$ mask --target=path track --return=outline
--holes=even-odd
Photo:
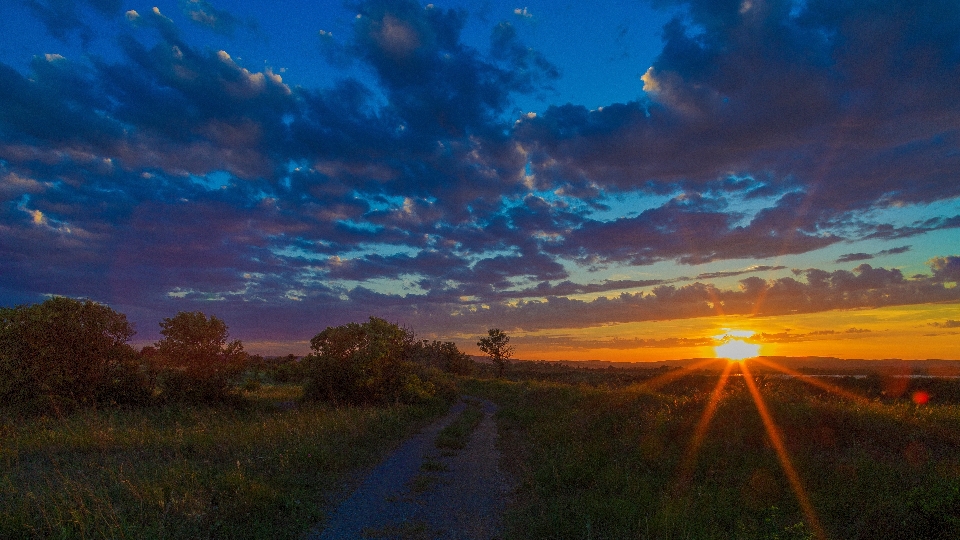
[[[332,513],[321,531],[312,531],[307,537],[313,540],[357,540],[363,538],[391,539],[468,540],[489,540],[500,538],[502,531],[502,516],[511,485],[499,467],[499,453],[496,447],[497,433],[493,416],[498,407],[492,402],[465,396],[444,416],[409,439],[372,471],[354,492]],[[465,447],[454,456],[444,456],[435,446],[436,435],[463,411],[466,405],[465,400],[473,400],[481,404],[484,415]]]

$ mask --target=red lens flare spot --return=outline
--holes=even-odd
[[[913,402],[919,405],[923,405],[928,403],[930,397],[928,392],[924,391],[918,391],[913,393],[912,398]]]

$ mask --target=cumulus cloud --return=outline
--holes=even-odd
[[[960,256],[950,255],[951,256],[935,257],[928,262],[934,274],[934,278],[940,281],[951,282],[960,282]]]
[[[794,193],[794,222],[805,228],[826,230],[855,211],[894,204],[921,204],[958,197],[960,188],[952,179],[960,170],[956,108],[951,105],[960,96],[953,80],[957,73],[956,45],[960,39],[960,10],[954,4],[897,2],[887,12],[864,5],[808,1],[789,8],[781,1],[755,6],[747,16],[740,14],[738,2],[678,1],[684,12],[664,28],[664,50],[644,77],[649,102],[618,103],[592,112],[575,105],[553,107],[520,125],[518,136],[532,157],[538,178],[590,181],[612,190],[670,190],[672,186],[706,186],[732,173],[756,179],[756,189]],[[944,221],[907,227],[877,223],[877,233],[893,239],[951,225]],[[934,32],[922,21],[939,21]],[[870,45],[882,37],[883,47]]]
[[[29,0],[26,4],[57,40],[91,39],[90,21],[117,25],[115,55],[62,56],[38,51],[26,71],[0,62],[0,290],[4,299],[55,293],[94,297],[151,317],[158,306],[198,309],[209,304],[236,311],[247,332],[279,333],[302,339],[304,328],[380,314],[451,331],[492,326],[528,329],[731,314],[777,314],[957,299],[958,256],[931,259],[932,277],[906,278],[897,270],[861,265],[851,272],[807,269],[790,278],[745,277],[736,290],[717,289],[714,280],[785,269],[765,260],[864,238],[895,239],[960,227],[960,216],[942,215],[887,224],[869,210],[953,200],[960,196],[959,85],[960,8],[951,4],[898,2],[887,11],[831,2],[757,3],[741,14],[739,2],[681,1],[679,15],[663,29],[664,49],[644,76],[645,98],[591,110],[572,103],[522,115],[514,111],[516,97],[546,92],[562,73],[544,54],[524,42],[511,22],[490,25],[489,48],[464,44],[467,12],[405,1],[357,1],[351,31],[319,34],[336,67],[350,60],[371,76],[363,81],[346,76],[314,89],[291,85],[270,69],[254,68],[232,55],[233,47],[192,44],[173,19],[156,8],[125,11],[118,0]],[[181,0],[183,14],[224,38],[245,22],[205,0]],[[754,267],[699,274],[694,278],[644,276],[644,267],[670,261],[689,265],[758,258]],[[649,197],[650,204],[611,215],[617,196]],[[871,253],[844,253],[838,262],[863,261],[910,250],[904,246]],[[599,267],[623,272],[619,278],[583,278]],[[629,290],[612,298],[570,298]],[[254,303],[260,316],[241,309]]]

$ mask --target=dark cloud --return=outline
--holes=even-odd
[[[960,256],[949,255],[951,256],[935,257],[928,262],[934,274],[934,279],[946,282],[960,282]]]
[[[759,333],[751,336],[750,340],[764,343],[787,343],[811,341],[822,339],[852,339],[851,335],[857,335],[871,333],[872,331],[864,329],[853,328],[849,328],[843,331],[829,330],[823,330],[800,334],[796,334],[789,331],[777,333]]]
[[[88,6],[101,16],[111,16],[120,12],[122,5],[122,0],[21,0],[43,23],[51,35],[61,40],[66,40],[75,32],[79,34],[82,41],[88,42],[94,37],[95,33],[90,27],[83,7]]]
[[[839,309],[871,308],[932,302],[960,302],[960,291],[929,276],[907,279],[896,269],[875,268],[863,263],[852,271],[839,270],[834,273],[812,268],[803,272],[805,282],[789,277],[769,280],[753,277],[742,280],[738,290],[726,290],[699,282],[678,287],[671,285],[656,286],[649,292],[623,293],[613,298],[600,297],[594,300],[577,300],[564,297],[549,297],[543,300],[523,300],[513,304],[502,303],[479,310],[461,307],[447,323],[450,328],[474,328],[477,332],[486,326],[499,324],[503,328],[531,331],[547,328],[569,328],[617,323],[707,317],[718,315],[758,315],[767,316],[821,312]]]
[[[898,227],[890,224],[879,224],[871,227],[871,232],[863,237],[869,239],[875,238],[882,239],[895,239],[911,237],[933,231],[960,228],[960,215],[951,217],[938,217],[916,222],[911,225]]]
[[[883,250],[877,253],[877,256],[884,256],[889,255],[900,254],[905,253],[911,250],[913,248],[910,246],[901,246],[899,247]]]
[[[744,270],[715,272],[698,274],[695,279],[699,280],[718,279],[716,278],[733,277],[749,273],[762,272],[769,272],[781,270],[784,270],[788,267],[782,266],[757,265]]]
[[[762,210],[745,226],[736,224],[740,216],[721,206],[717,206],[717,201],[696,197],[677,198],[661,207],[645,211],[633,218],[620,218],[611,222],[590,221],[572,232],[556,247],[551,246],[546,248],[562,255],[584,259],[592,257],[638,265],[650,264],[662,260],[675,259],[682,264],[699,264],[716,260],[753,257],[762,258],[806,252],[838,242],[841,238],[805,230],[797,225],[790,210],[795,202],[787,195],[775,207]]]
[[[612,105],[593,112],[574,105],[550,108],[537,118],[526,119],[516,133],[531,154],[540,181],[595,183],[612,190],[670,190],[669,186],[708,186],[731,173],[756,179],[756,189],[773,194],[794,189],[793,222],[807,229],[826,229],[855,211],[894,204],[925,203],[958,197],[960,189],[951,179],[960,172],[958,110],[952,105],[960,96],[960,88],[954,82],[960,72],[960,10],[954,2],[894,2],[876,10],[874,5],[825,2],[688,2],[677,2],[685,11],[664,28],[664,50],[644,78],[651,101]],[[944,220],[911,228],[877,227],[877,237],[902,237],[950,225]]]
[[[954,320],[948,320],[941,322],[928,323],[932,326],[943,328],[960,328],[960,321]]]
[[[911,250],[911,246],[902,246],[894,248],[879,251],[875,254],[864,253],[862,252],[845,254],[840,256],[836,261],[838,263],[853,262],[857,261],[870,260],[876,257],[899,254],[907,252]]]
[[[837,263],[841,263],[858,261],[869,260],[875,258],[871,254],[859,252],[861,253],[852,253],[841,255],[836,261]]]

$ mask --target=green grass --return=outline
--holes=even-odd
[[[372,464],[419,425],[442,412],[441,406],[406,406],[333,409],[319,405],[296,405],[300,387],[265,385],[246,397],[248,406],[171,406],[143,409],[83,411],[63,419],[0,417],[0,538],[296,538],[323,519],[329,496],[355,471]]]
[[[680,473],[682,461],[718,376],[700,375],[685,378],[656,393],[638,386],[592,386],[559,382],[477,380],[464,384],[464,391],[490,399],[501,405],[497,418],[505,467],[518,477],[520,488],[507,517],[507,538],[814,539],[817,533],[800,507],[742,379],[731,377],[686,481]],[[828,539],[914,538],[960,538],[960,406],[951,403],[919,407],[907,400],[857,403],[810,390],[801,381],[759,377],[760,391],[784,440],[787,453]]]
[[[473,400],[467,400],[465,409],[448,425],[439,432],[435,440],[435,446],[440,449],[442,455],[452,455],[465,447],[473,431],[480,423],[484,415],[480,403]]]

